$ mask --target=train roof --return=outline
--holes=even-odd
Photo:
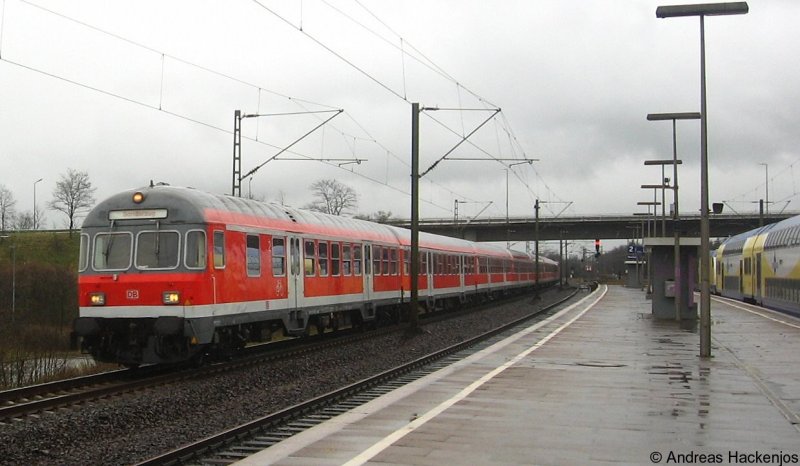
[[[740,243],[744,243],[748,238],[765,233],[772,233],[798,226],[800,225],[800,215],[782,220],[778,222],[766,225],[735,235],[729,237],[722,242],[720,246],[729,246]]]
[[[410,246],[410,231],[404,228],[284,206],[276,203],[258,201],[226,195],[214,194],[191,188],[160,185],[123,191],[97,204],[87,216],[83,223],[84,228],[109,228],[113,218],[117,221],[151,223],[155,217],[171,223],[194,224],[218,223],[240,227],[339,237]],[[522,253],[516,254],[500,246],[420,232],[420,246],[428,249],[511,258],[529,257]],[[143,193],[143,200],[137,203],[132,200],[135,193]]]

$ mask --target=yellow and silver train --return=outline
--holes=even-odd
[[[800,215],[785,220],[749,231],[729,238],[720,245],[713,260],[714,285],[718,294],[729,297],[800,315]]]

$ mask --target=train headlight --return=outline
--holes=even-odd
[[[104,306],[105,304],[105,293],[101,292],[91,292],[89,295],[90,304],[93,306]]]
[[[136,204],[140,204],[144,200],[145,196],[142,192],[135,192],[132,197],[132,201]]]
[[[163,304],[168,305],[175,305],[180,303],[180,293],[176,291],[166,291],[162,293],[163,300]]]

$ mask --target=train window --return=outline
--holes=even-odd
[[[78,268],[80,272],[85,271],[88,266],[89,240],[89,236],[86,234],[81,234],[80,239],[79,267]]]
[[[178,232],[170,231],[144,231],[137,234],[136,249],[136,255],[135,266],[140,269],[171,269],[176,268],[179,264],[180,257],[179,252],[179,240],[180,236]]]
[[[393,248],[390,253],[390,274],[394,276],[398,275],[398,250]]]
[[[373,271],[374,275],[381,275],[381,253],[382,249],[381,246],[373,245],[372,248],[372,263]]]
[[[223,231],[214,231],[213,238],[213,250],[214,268],[220,269],[225,267],[225,236]]]
[[[132,234],[125,232],[118,233],[99,233],[95,236],[94,245],[94,251],[93,268],[96,270],[108,271],[119,270],[127,270],[131,266],[132,246]]]
[[[389,275],[390,253],[390,249],[386,247],[382,248],[381,275]]]
[[[142,231],[136,237],[136,269],[173,269],[177,267],[180,261],[180,236],[177,231]]]
[[[340,276],[340,244],[336,242],[331,242],[331,276]]]
[[[253,277],[260,276],[261,272],[260,247],[260,237],[257,235],[246,235],[246,259],[247,275]]]
[[[361,275],[362,270],[361,266],[362,262],[362,248],[360,244],[353,244],[353,274],[359,276],[357,275]],[[369,258],[368,256],[366,262],[368,265]],[[369,273],[369,270],[366,270],[366,273]]]
[[[304,268],[306,276],[314,276],[315,272],[316,250],[314,241],[310,240],[305,240],[305,253]]]
[[[286,272],[285,263],[286,259],[285,240],[283,237],[272,237],[272,270],[273,276],[284,276]]]
[[[328,243],[321,241],[318,243],[319,265],[319,270],[320,276],[328,276]]]
[[[410,249],[404,247],[403,252],[403,275],[409,276],[410,272],[410,259],[411,253]]]
[[[342,253],[343,257],[342,268],[343,266],[343,275],[348,276],[352,275],[351,262],[352,257],[351,254],[351,245],[345,242],[342,247],[343,247]]]
[[[426,252],[421,252],[420,255],[420,273],[427,275],[429,274],[428,265],[428,253]]]
[[[206,241],[206,235],[204,231],[200,230],[193,230],[186,233],[186,243],[184,261],[187,268],[192,269],[204,269],[206,265],[206,252],[207,248]]]

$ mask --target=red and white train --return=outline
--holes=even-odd
[[[81,233],[79,271],[79,315],[74,324],[75,333],[82,338],[82,349],[98,360],[131,365],[178,362],[219,350],[236,350],[250,341],[261,341],[279,329],[288,335],[305,335],[313,326],[318,331],[375,323],[386,315],[396,317],[409,298],[410,231],[401,228],[179,187],[153,186],[119,193],[98,204],[85,219]],[[535,262],[529,255],[486,244],[420,233],[419,300],[427,309],[535,286]],[[557,263],[541,257],[538,282],[542,287],[559,280]]]

